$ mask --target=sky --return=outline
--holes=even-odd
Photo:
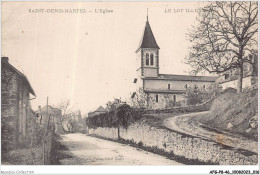
[[[40,106],[46,105],[48,95],[50,105],[57,105],[60,101],[69,99],[75,108],[81,110],[83,114],[94,110],[101,105],[105,107],[106,102],[120,97],[124,100],[130,98],[130,94],[134,89],[133,80],[136,74],[136,50],[139,44],[144,28],[148,9],[149,22],[156,40],[160,48],[159,56],[160,68],[159,72],[166,74],[188,74],[191,69],[184,62],[184,58],[188,53],[188,49],[189,43],[185,35],[194,23],[196,19],[196,12],[192,12],[201,5],[197,2],[2,2],[2,45],[1,56],[5,56],[9,57],[9,62],[27,76],[36,94],[37,98],[31,101],[32,107],[35,111]],[[85,9],[80,13],[62,13],[56,9],[62,10],[69,9]],[[100,9],[110,11],[110,13],[99,13]],[[38,11],[35,9],[43,9],[43,13]]]

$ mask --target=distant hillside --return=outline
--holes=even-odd
[[[257,124],[258,118],[258,94],[257,89],[249,91],[240,93],[228,92],[224,93],[214,100],[210,111],[210,115],[204,118],[200,118],[200,122],[219,129],[228,131],[235,134],[239,134],[255,140],[257,140],[258,136],[258,122]]]

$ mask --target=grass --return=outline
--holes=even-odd
[[[249,121],[252,117],[256,116],[258,112],[258,95],[257,90],[253,90],[245,92],[240,93],[228,92],[223,94],[216,98],[213,103],[209,115],[204,117],[200,118],[200,122],[210,127],[226,131],[234,134],[238,134],[257,141],[258,137],[258,127],[251,129],[250,132],[244,132],[249,128],[250,128]],[[227,129],[228,122],[234,126],[230,129]]]
[[[60,135],[59,135],[55,133],[53,137],[52,143],[52,147],[50,155],[50,164],[53,165],[61,165],[60,161],[61,159],[72,158],[72,156],[69,156],[71,155],[65,153],[65,151],[69,150],[66,146],[62,145],[60,141],[61,139]]]
[[[40,147],[30,148],[23,148],[10,151],[2,155],[2,162],[3,164],[20,165],[42,165],[43,163],[43,150],[41,146]]]

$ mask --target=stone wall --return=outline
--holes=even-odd
[[[93,134],[107,138],[115,140],[119,139],[118,138],[118,128],[107,128],[109,127],[105,128],[99,127],[95,129],[89,129],[89,134]]]
[[[4,64],[2,64],[1,69],[1,122],[2,140],[2,144],[7,144],[8,147],[5,149],[12,149],[18,139],[17,135],[19,130],[15,129],[18,127],[18,117],[17,119],[18,111],[18,101],[17,103],[18,95],[18,91],[17,93],[18,86],[17,81],[18,77],[13,71],[9,70],[7,66]]]
[[[28,128],[30,124],[31,108],[30,109],[29,94],[28,86],[25,82],[25,79],[16,72],[9,64],[2,61],[1,68],[1,118],[2,118],[1,122],[2,140],[3,144],[6,144],[8,149],[14,148],[20,142],[24,140],[23,137],[26,137]]]
[[[253,165],[257,164],[257,154],[249,152],[239,150],[232,149],[226,146],[221,145],[215,142],[207,140],[168,130],[167,128],[161,129],[149,126],[145,124],[135,123],[130,125],[127,129],[120,127],[120,138],[125,140],[129,140],[137,144],[141,142],[143,146],[148,147],[156,147],[163,150],[168,153],[171,153],[177,156],[183,157],[192,160],[197,160],[201,162],[217,164],[224,165]],[[95,135],[115,140],[119,139],[118,138],[118,128],[97,128],[95,129],[89,129],[89,134]],[[245,152],[248,154],[246,156]]]

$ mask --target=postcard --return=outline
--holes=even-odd
[[[258,1],[215,1],[127,2],[89,2],[85,1],[71,2],[59,1],[55,2],[39,1],[22,2],[2,1],[1,32],[1,163],[3,174],[28,174],[69,173],[78,174],[115,172],[126,173],[134,173],[140,170],[147,173],[174,173],[239,174],[259,174],[258,156]]]

